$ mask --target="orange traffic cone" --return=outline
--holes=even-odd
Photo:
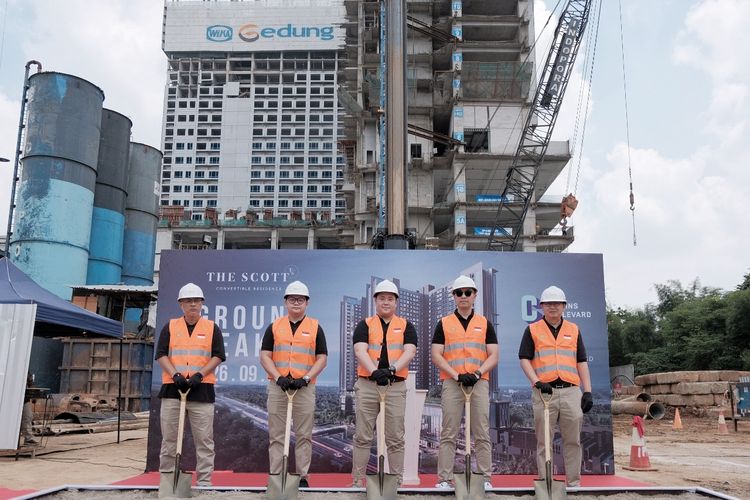
[[[672,430],[679,430],[683,429],[683,425],[681,421],[680,413],[678,408],[675,408],[675,414],[672,428],[674,429]]]
[[[718,419],[718,430],[719,434],[728,434],[728,428],[725,419],[724,414],[724,410],[720,410],[719,416]]]
[[[633,422],[630,461],[628,466],[622,468],[633,471],[656,471],[657,469],[652,467],[645,444],[645,432],[643,424],[643,419],[639,416],[633,416]]]

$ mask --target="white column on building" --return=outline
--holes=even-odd
[[[216,248],[218,250],[223,250],[224,248],[224,239],[225,237],[223,228],[219,228],[217,233]]]
[[[308,250],[315,249],[315,233],[313,228],[309,228],[307,232],[307,248]]]

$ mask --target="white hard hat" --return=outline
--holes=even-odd
[[[540,299],[540,303],[551,302],[558,302],[567,303],[564,291],[556,286],[550,286],[543,291]]]
[[[205,299],[201,288],[193,283],[188,283],[179,290],[178,301],[183,299],[192,298],[199,298],[203,301]]]
[[[374,291],[373,296],[374,297],[381,293],[385,292],[394,294],[398,299],[399,295],[398,287],[392,282],[388,280],[384,280],[377,284]]]
[[[452,291],[465,288],[473,288],[476,292],[477,288],[473,279],[469,277],[464,275],[460,275],[453,283],[452,287]]]
[[[308,288],[305,284],[300,281],[294,281],[287,286],[283,296],[286,297],[292,295],[299,296],[303,296],[309,299],[310,296]]]

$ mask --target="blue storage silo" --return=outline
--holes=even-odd
[[[41,72],[31,76],[28,81],[29,86],[25,141],[9,251],[12,261],[39,284],[64,299],[70,299],[72,294],[71,285],[86,284],[88,254],[100,134],[100,126],[104,94],[101,89],[87,81],[72,75],[53,72]]]
[[[90,236],[87,284],[113,284],[121,282],[123,245],[125,224],[126,191],[129,167],[128,163],[132,122],[129,118],[112,110],[103,109],[101,119],[101,134],[99,148],[97,174]]]
[[[153,285],[156,235],[158,223],[158,204],[160,188],[158,175],[161,167],[162,153],[153,147],[138,143],[130,143],[129,172],[126,206],[126,222],[123,252],[122,280],[124,284],[139,285]]]

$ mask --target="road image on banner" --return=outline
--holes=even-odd
[[[544,288],[553,284],[563,288],[569,301],[563,318],[578,324],[588,355],[595,406],[584,418],[582,440],[584,474],[614,474],[606,320],[602,256],[591,254],[547,254],[535,253],[319,250],[224,250],[220,251],[165,251],[161,254],[157,332],[171,319],[182,315],[177,302],[178,289],[189,281],[199,285],[206,295],[203,316],[216,322],[223,332],[227,359],[217,370],[215,432],[216,470],[268,473],[267,376],[260,364],[261,339],[268,325],[285,314],[283,295],[286,284],[299,279],[310,288],[309,316],[318,319],[328,341],[328,366],[318,377],[311,473],[350,473],[352,465],[356,369],[352,337],[357,322],[375,314],[372,291],[381,280],[390,279],[400,288],[398,315],[413,323],[418,335],[417,354],[409,366],[417,389],[428,391],[423,409],[418,449],[408,450],[421,473],[436,473],[441,424],[440,379],[429,352],[436,322],[456,309],[450,288],[454,279],[462,274],[472,277],[478,288],[475,310],[494,324],[499,344],[500,362],[490,375],[490,428],[494,474],[536,474],[536,439],[534,428],[530,384],[519,366],[518,351],[524,328],[542,317],[538,298]],[[161,370],[154,362],[147,470],[158,470],[161,435],[159,421]],[[187,435],[182,460],[187,470],[195,465],[193,438]],[[555,473],[563,472],[562,444],[558,433],[554,442],[553,466]],[[463,443],[458,443],[456,470],[463,470]],[[373,446],[369,469],[376,471],[375,451]],[[290,452],[290,470],[294,471],[294,452]]]

